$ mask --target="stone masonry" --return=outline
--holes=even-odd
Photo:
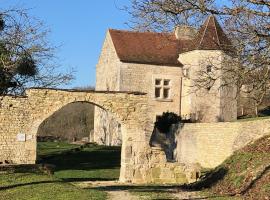
[[[180,127],[176,133],[176,140],[177,146],[175,150],[175,157],[177,162],[181,163],[185,163],[187,165],[197,163],[205,168],[213,168],[219,165],[235,151],[243,147],[249,143],[254,141],[265,135],[270,135],[270,119],[265,119],[263,120],[245,121],[233,122],[211,123],[187,123]]]
[[[153,122],[151,118],[154,111],[148,96],[143,93],[127,92],[111,92],[62,90],[50,89],[38,89],[33,88],[26,91],[26,96],[22,97],[5,96],[1,98],[0,123],[0,162],[12,164],[34,164],[36,160],[36,136],[39,125],[52,114],[66,105],[73,102],[88,102],[96,105],[110,113],[121,123],[122,135],[122,145],[121,160],[120,181],[124,182],[141,183],[176,183],[181,184],[196,181],[200,173],[201,167],[207,168],[211,168],[216,166],[222,162],[236,150],[253,141],[265,135],[270,133],[270,119],[249,122],[193,123],[182,125],[176,133],[176,137],[175,162],[167,161],[164,149],[157,147],[150,147],[150,139],[153,132]]]
[[[186,177],[183,165],[168,164],[164,154],[161,150],[154,150],[150,148],[149,142],[153,129],[152,119],[149,118],[152,112],[148,97],[144,93],[124,92],[118,92],[78,91],[70,90],[42,89],[34,88],[26,91],[26,97],[16,97],[10,96],[2,97],[1,101],[0,120],[0,162],[12,164],[34,164],[36,160],[36,149],[37,143],[36,139],[38,127],[44,120],[67,104],[75,102],[89,102],[110,113],[121,123],[122,137],[121,167],[120,174],[120,181],[125,182],[143,183],[156,182],[178,182],[183,183],[190,179]],[[162,166],[162,170],[157,172],[156,168]],[[174,172],[177,172],[177,177]]]
[[[151,127],[147,114],[149,113],[146,96],[142,94],[117,92],[93,92],[65,91],[50,89],[30,89],[26,91],[26,96],[17,98],[8,96],[2,98],[1,102],[0,119],[0,145],[0,161],[18,164],[33,164],[36,160],[36,134],[39,126],[42,122],[56,111],[68,104],[74,102],[87,102],[92,103],[113,114],[116,119],[121,123],[123,140],[121,158],[121,172],[120,181],[131,181],[135,168],[139,167],[136,158],[141,157],[145,158],[145,153],[148,147],[147,142],[147,133]],[[148,161],[146,160],[139,162],[143,163]]]

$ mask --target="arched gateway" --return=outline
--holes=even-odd
[[[130,92],[113,92],[91,91],[63,90],[40,88],[33,88],[26,91],[26,97],[13,97],[11,96],[3,97],[1,101],[0,122],[0,161],[7,161],[16,164],[33,164],[36,160],[36,136],[38,128],[42,121],[67,104],[74,102],[88,102],[100,107],[112,113],[122,125],[122,145],[121,160],[120,181],[127,182],[134,182],[135,178],[137,171],[143,176],[146,171],[149,156],[147,156],[150,149],[149,144],[149,138],[154,126],[149,117],[150,109],[148,105],[148,99],[146,95],[142,93]],[[136,182],[140,182],[143,180],[137,180]]]
[[[165,154],[160,148],[151,148],[149,144],[150,139],[153,129],[153,122],[151,116],[154,116],[153,107],[148,96],[143,93],[135,92],[90,91],[66,90],[62,90],[43,88],[33,88],[26,91],[26,96],[22,97],[7,96],[0,98],[0,165],[5,162],[15,164],[34,164],[36,160],[37,134],[38,128],[41,123],[56,111],[70,103],[77,102],[88,102],[106,110],[113,114],[117,121],[121,123],[122,141],[120,180],[122,182],[145,183],[185,183],[191,180],[190,170],[180,163],[167,162]]]

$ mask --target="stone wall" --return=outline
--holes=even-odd
[[[120,91],[138,91],[147,93],[150,99],[150,103],[153,108],[154,113],[152,117],[153,121],[155,121],[157,115],[162,115],[162,113],[168,111],[180,114],[180,99],[181,87],[182,69],[181,67],[153,65],[147,64],[125,63],[121,63],[120,68]],[[155,80],[157,79],[166,80],[170,80],[170,94],[168,99],[159,98],[155,98]]]
[[[1,101],[0,120],[0,142],[1,146],[0,157],[0,162],[4,163],[25,164],[33,164],[36,160],[36,136],[39,126],[45,119],[64,106],[70,103],[77,102],[86,102],[94,104],[107,111],[113,114],[116,119],[121,122],[122,134],[121,169],[120,172],[120,180],[124,182],[129,182],[133,181],[135,172],[139,170],[145,174],[149,166],[149,159],[147,159],[147,154],[150,150],[149,143],[149,136],[153,128],[151,121],[148,114],[152,112],[148,104],[148,99],[146,95],[135,93],[114,92],[80,91],[71,91],[48,89],[31,89],[26,91],[26,97],[19,98],[17,97],[2,97]],[[145,180],[139,180],[142,182]]]
[[[17,97],[7,96],[0,99],[0,163],[3,164],[23,163],[28,164],[35,163],[36,157],[36,146],[35,135],[30,134],[24,135],[25,134],[24,130],[27,128],[30,115],[30,110],[24,107],[28,102],[28,98],[24,97]]]
[[[176,133],[176,139],[177,147],[175,151],[176,157],[177,162],[187,164],[195,163],[199,163],[203,167],[207,168],[211,168],[215,167],[223,162],[227,158],[236,150],[241,148],[250,142],[254,141],[263,136],[270,133],[270,119],[263,119],[265,120],[260,120],[241,122],[234,122],[212,123],[187,123],[182,126]]]
[[[167,162],[166,157],[162,149],[155,148],[151,148],[149,144],[151,135],[153,131],[153,125],[151,117],[154,113],[150,105],[148,96],[142,93],[113,92],[83,91],[60,90],[52,89],[31,89],[26,92],[26,97],[2,97],[1,101],[0,120],[0,161],[3,164],[34,164],[36,160],[36,145],[37,147],[36,135],[40,124],[55,112],[70,103],[77,102],[88,102],[96,105],[110,113],[121,123],[122,137],[120,182],[146,183],[185,183],[194,181],[195,175],[199,168],[187,166],[183,164]]]
[[[251,142],[265,135],[270,133],[270,119],[242,122],[210,123],[203,123],[185,124],[180,127],[176,133],[176,158],[177,162],[168,162],[164,151],[160,148],[154,147],[150,147],[150,139],[153,132],[153,122],[152,117],[155,112],[151,106],[152,101],[147,95],[140,93],[84,91],[71,91],[48,89],[29,89],[24,97],[4,97],[1,99],[0,122],[0,162],[4,163],[23,164],[33,164],[36,160],[36,134],[39,126],[45,119],[64,106],[70,103],[77,102],[88,102],[96,105],[110,113],[121,123],[122,139],[120,181],[124,182],[143,183],[183,183],[195,181],[198,176],[201,167],[209,168],[214,167],[222,162],[236,150]]]
[[[102,49],[98,62],[96,66],[96,85],[95,90],[112,91],[119,91],[120,73],[120,67],[119,69],[120,62],[118,58],[115,50],[113,44],[110,34],[107,32],[105,40]],[[90,138],[91,142],[95,142],[99,144],[107,145],[111,146],[112,145],[121,145],[121,126],[120,124],[111,113],[107,111],[96,106],[95,108],[94,125],[94,132]]]

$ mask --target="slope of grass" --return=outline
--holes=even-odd
[[[270,136],[265,136],[254,143],[248,145],[242,149],[237,151],[222,164],[212,171],[209,172],[202,181],[192,186],[198,189],[205,187],[209,187],[211,192],[218,195],[240,195],[245,197],[245,199],[251,198],[251,196],[255,196],[258,199],[264,199],[270,197],[269,189],[270,175]]]

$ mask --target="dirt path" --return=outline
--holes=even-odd
[[[89,182],[84,182],[76,183],[75,185],[82,188],[96,188],[101,189],[106,192],[108,193],[108,199],[111,200],[139,200],[143,199],[147,200],[151,200],[152,198],[147,196],[148,194],[150,195],[156,193],[156,197],[159,197],[159,193],[160,194],[168,193],[168,198],[165,199],[180,200],[195,200],[193,199],[199,200],[204,198],[199,198],[196,192],[183,191],[176,187],[169,187],[163,186],[156,188],[158,189],[153,189],[153,186],[138,185],[134,185],[130,184],[129,185],[120,183],[116,181],[87,181]],[[137,196],[137,194],[132,192],[131,194],[130,190],[135,187],[137,191],[151,191],[142,196]],[[155,199],[163,199],[161,198],[153,198]]]
[[[115,191],[110,191],[106,192],[109,194],[109,199],[112,200],[139,200],[139,198],[137,196],[131,195],[131,193],[127,191],[121,191],[117,190]]]
[[[86,182],[76,183],[76,186],[78,186],[82,188],[103,188],[104,191],[108,193],[108,199],[111,200],[139,200],[139,198],[138,197],[131,194],[125,187],[130,187],[130,185],[122,184],[116,181],[90,181]]]
[[[173,195],[176,199],[181,200],[192,200],[196,199],[197,200],[202,200],[206,198],[200,198],[196,192],[195,192],[179,191],[174,193],[173,194]]]

